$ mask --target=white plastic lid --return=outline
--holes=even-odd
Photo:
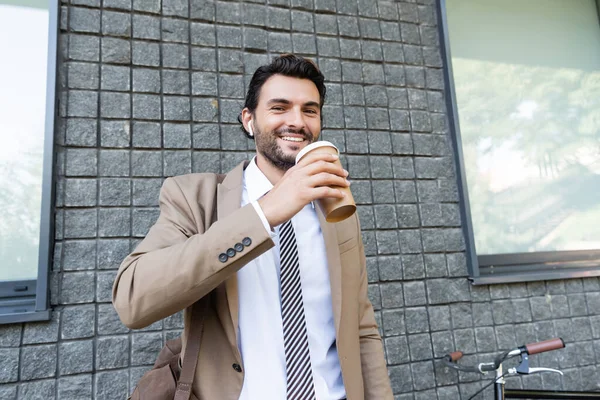
[[[296,157],[296,163],[307,153],[318,147],[331,147],[335,148],[339,156],[339,149],[332,143],[328,141],[318,141],[308,145],[299,152]]]

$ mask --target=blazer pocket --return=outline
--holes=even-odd
[[[357,246],[358,242],[356,237],[353,237],[339,244],[338,245],[340,254],[344,253],[349,250]]]

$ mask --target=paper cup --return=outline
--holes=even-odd
[[[326,218],[327,222],[333,223],[342,221],[355,213],[356,207],[352,194],[349,187],[343,187],[336,186],[332,187],[344,192],[346,196],[340,199],[336,198],[323,198],[318,200],[318,203]],[[328,153],[331,154],[339,155],[339,151],[336,146],[329,142],[325,141],[319,141],[311,144],[302,149],[296,156],[296,163],[298,163],[302,158],[308,154]],[[334,163],[342,166],[339,158]]]

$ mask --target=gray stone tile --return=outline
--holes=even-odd
[[[102,62],[117,64],[130,64],[132,61],[131,43],[126,39],[103,37],[101,40]]]
[[[96,272],[96,303],[106,302],[107,303],[111,302],[112,298],[112,287],[116,276],[116,272],[112,271],[108,271],[104,272]]]
[[[431,342],[431,338],[429,334],[425,333],[424,334],[410,335],[408,337],[408,343],[411,357],[411,361],[419,361],[430,360],[433,356],[432,346]]]
[[[404,320],[404,310],[383,310],[382,315],[383,328],[384,336],[388,337],[393,336],[401,335],[406,333],[406,326]]]
[[[190,65],[189,50],[188,46],[183,44],[167,43],[163,43],[161,47],[162,49],[162,67],[181,69],[187,69]]]
[[[9,347],[19,347],[21,343],[21,339],[23,328],[22,324],[9,324],[7,325],[0,325],[0,348]]]
[[[97,140],[97,121],[92,119],[87,119],[71,118],[67,120],[66,127],[66,140],[64,144],[81,147],[95,147]]]
[[[68,87],[75,89],[89,89],[93,90],[99,88],[100,78],[99,67],[97,63],[77,62],[71,62],[66,64],[68,73]]]
[[[402,365],[392,366],[388,368],[391,386],[394,393],[404,393],[409,392],[413,390],[412,377],[410,366],[411,365],[405,364]]]
[[[99,180],[99,204],[102,206],[127,206],[131,204],[131,196],[130,191],[131,181],[126,178],[104,178]]]
[[[56,311],[52,313],[51,321],[25,323],[24,327],[22,343],[25,345],[30,344],[52,343],[58,341],[59,324],[60,312]]]
[[[130,152],[125,150],[99,150],[99,175],[105,177],[125,177],[130,175]]]
[[[16,400],[17,398],[17,387],[15,384],[11,385],[7,384],[3,384],[0,388],[0,398],[7,400]]]
[[[145,237],[150,228],[156,221],[159,213],[157,209],[143,209],[135,208],[132,213],[132,235],[135,237]]]
[[[406,336],[396,336],[394,337],[390,337],[385,339],[385,348],[388,365],[393,365],[406,363],[410,361],[409,350],[408,344]]]
[[[187,1],[183,0],[163,0],[162,9],[162,13],[165,15],[169,15],[183,17],[188,17],[189,13],[189,5]]]
[[[20,380],[24,381],[54,377],[56,373],[57,353],[57,344],[49,344],[51,345],[26,346],[21,349],[20,376]]]
[[[94,272],[67,272],[62,275],[62,282],[60,298],[61,304],[76,304],[93,302],[94,296],[93,282],[94,282]],[[63,326],[66,324],[63,320]]]
[[[131,210],[128,208],[108,208],[99,210],[99,218],[98,235],[101,237],[125,237],[131,235]]]
[[[125,93],[102,92],[100,98],[100,113],[102,118],[110,118],[127,119],[131,117],[131,98],[129,94]]]
[[[45,380],[28,382],[24,383],[20,383],[18,387],[18,399],[35,399],[54,400],[56,391],[56,381],[53,379],[47,379]]]
[[[120,12],[106,11],[106,10],[102,12],[102,34],[104,35],[122,37],[131,37],[131,15],[127,13]]]
[[[132,87],[134,92],[149,93],[160,93],[161,81],[160,71],[154,69],[144,68],[135,68],[132,73],[133,79],[133,83]]]
[[[403,291],[402,284],[397,282],[393,282],[391,283],[384,283],[380,284],[380,288],[382,300],[382,306],[387,309],[388,308],[398,308],[404,306]]]
[[[114,121],[101,120],[100,137],[100,142],[102,147],[125,148],[130,146],[131,140],[131,130],[130,121]]]
[[[62,312],[61,339],[76,339],[93,337],[95,330],[95,310],[93,305],[81,305],[79,306],[66,307]],[[93,290],[93,285],[90,285],[90,289]]]
[[[163,93],[168,94],[176,94],[185,95],[190,94],[190,75],[188,71],[170,70],[162,70],[162,77]]]
[[[162,35],[162,41],[165,42],[190,43],[190,29],[188,21],[184,20],[168,18],[162,18],[162,27],[161,31]]]
[[[80,376],[63,377],[58,380],[58,399],[85,399],[92,398],[92,375],[78,375]]]
[[[4,384],[12,382],[17,382],[19,379],[19,357],[21,349],[17,348],[0,348],[0,357],[3,361],[2,364],[2,368],[0,368],[0,383],[4,385]]]
[[[68,97],[67,114],[70,117],[86,117],[95,118],[98,114],[98,93],[90,91],[81,91],[71,90]]]
[[[378,259],[378,266],[380,279],[383,281],[388,281],[401,280],[403,270],[401,261],[400,257],[396,256],[379,256]]]
[[[79,341],[69,341],[59,343],[58,351],[59,353],[59,360],[58,371],[60,375],[70,375],[94,371],[93,370],[94,345],[93,340],[81,340]]]
[[[76,7],[71,7],[69,10],[69,29],[75,32],[96,33],[100,33],[100,11],[92,9]]]
[[[161,9],[160,0],[133,0],[133,10],[138,11],[142,11],[155,14],[159,13]]]
[[[100,400],[110,400],[120,398],[126,398],[128,394],[128,378],[129,372],[126,370],[117,370],[113,371],[97,372],[94,377],[95,381],[94,390],[95,399]]]
[[[163,96],[163,116],[164,120],[169,121],[190,121],[191,113],[190,101],[189,97],[185,96]]]
[[[97,370],[101,370],[128,367],[129,363],[129,338],[126,336],[116,336],[112,337],[101,337],[97,339],[96,348],[96,355],[95,362]]]
[[[405,314],[406,326],[406,330],[408,334],[428,332],[430,328],[428,319],[427,310],[425,307],[416,307],[414,308],[407,308],[404,310]]]
[[[97,213],[95,209],[71,209],[64,212],[64,238],[93,238],[96,236],[97,218]]]
[[[379,201],[377,202],[386,203],[394,203],[395,199],[393,181],[391,180],[379,180],[371,182],[372,187],[373,197]]]
[[[78,206],[92,206],[96,205],[97,189],[96,191],[97,181],[94,179],[71,179],[67,178],[65,181],[65,197],[64,204],[69,207]]]
[[[424,361],[411,364],[411,370],[412,370],[414,389],[421,390],[430,388],[435,387],[434,365],[432,361]]]
[[[162,186],[163,180],[159,178],[154,179],[137,179],[133,180],[132,200],[134,206],[156,206],[158,203],[159,192],[160,192]]]
[[[98,307],[98,323],[97,321],[98,326],[97,331],[98,335],[112,335],[126,333],[130,330],[121,322],[117,313],[113,305],[111,304],[99,304]]]
[[[84,61],[99,61],[100,49],[100,38],[93,36],[73,34],[70,34],[69,41],[68,55],[70,59]]]
[[[161,35],[160,28],[160,20],[158,17],[138,14],[134,14],[132,18],[132,37],[139,39],[146,39],[159,40]]]
[[[153,332],[151,333],[137,333],[132,335],[131,344],[131,365],[153,365],[157,355],[160,351],[163,345],[162,332]]]

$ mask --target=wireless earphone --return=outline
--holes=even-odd
[[[254,134],[252,128],[252,120],[250,120],[248,126],[250,136],[252,136],[253,138]]]

